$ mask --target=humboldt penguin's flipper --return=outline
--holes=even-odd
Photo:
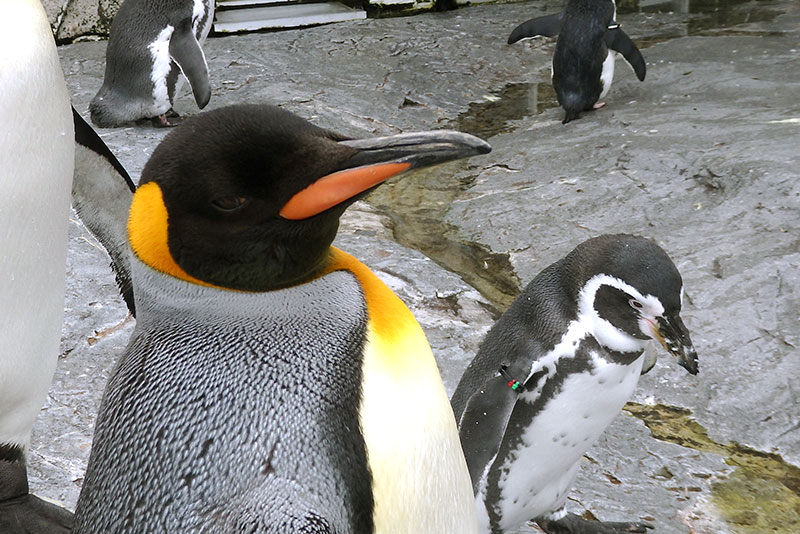
[[[610,26],[604,37],[605,42],[607,47],[621,54],[632,67],[637,77],[640,81],[644,81],[646,73],[646,65],[642,55],[634,43],[630,38],[617,24]]]
[[[86,227],[99,241],[111,258],[111,265],[122,296],[131,314],[135,316],[135,312],[129,260],[127,252],[127,216],[135,186],[128,173],[95,131],[72,107],[75,132],[75,168],[72,187],[72,203],[78,215]]]
[[[522,39],[538,36],[553,37],[557,36],[560,30],[563,12],[555,14],[531,19],[522,23],[513,30],[508,39],[508,44],[512,44]]]
[[[200,44],[197,39],[192,27],[192,19],[187,18],[182,20],[176,27],[169,41],[169,53],[172,60],[176,62],[185,76],[189,81],[198,107],[202,109],[209,103],[211,92],[207,62]]]
[[[461,441],[465,456],[468,460],[468,467],[473,486],[473,491],[477,494],[477,486],[483,471],[497,452],[510,415],[515,405],[518,393],[508,386],[508,380],[500,376],[491,379],[470,397],[466,405],[463,416],[465,421],[470,422],[461,429]]]

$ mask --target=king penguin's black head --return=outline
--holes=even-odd
[[[599,318],[604,320],[617,330],[637,339],[657,339],[692,374],[697,374],[697,355],[692,345],[688,331],[680,317],[683,293],[683,282],[677,268],[664,250],[651,240],[641,237],[623,234],[601,236],[582,243],[569,255],[567,260],[575,285],[579,290],[577,297],[580,306],[591,307]]]
[[[458,132],[430,132],[354,141],[315,126],[297,116],[275,107],[264,105],[240,105],[214,110],[188,119],[167,136],[153,154],[143,170],[141,182],[132,202],[129,224],[130,244],[139,259],[160,271],[195,282],[237,290],[262,291],[289,286],[307,279],[323,266],[343,210],[359,196],[387,178],[410,169],[490,151],[489,146],[481,140]]]

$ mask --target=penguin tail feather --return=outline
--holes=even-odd
[[[566,124],[572,120],[579,118],[580,112],[581,111],[567,109],[565,115],[564,119],[562,120],[562,124]]]

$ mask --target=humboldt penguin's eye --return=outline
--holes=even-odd
[[[629,299],[629,303],[633,308],[637,309],[641,309],[645,306],[644,305],[635,299],[631,299],[630,301]]]
[[[231,212],[240,209],[249,202],[249,199],[245,197],[231,196],[229,197],[221,197],[211,201],[213,207],[220,211],[227,212]]]

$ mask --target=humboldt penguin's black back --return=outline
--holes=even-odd
[[[561,333],[577,313],[574,303],[567,293],[562,276],[566,259],[562,259],[546,268],[530,282],[488,333],[477,354],[465,371],[453,395],[451,401],[457,421],[461,418],[469,398],[479,386],[497,373],[501,366],[508,366],[512,373],[517,366],[521,370],[529,366],[528,356],[532,354],[544,354],[558,342]]]
[[[580,112],[590,108],[598,99],[602,91],[601,75],[604,61],[608,52],[603,40],[609,24],[614,17],[614,4],[607,0],[570,0],[565,9],[553,59],[553,83],[559,103],[566,110],[565,123],[577,117]]]
[[[134,259],[137,307],[140,317],[128,348],[114,372],[98,418],[92,454],[76,515],[75,533],[135,532],[133,525],[151,525],[152,532],[371,532],[373,504],[364,441],[359,428],[358,409],[360,398],[362,351],[365,340],[366,308],[359,286],[351,273],[338,272],[294,288],[264,293],[234,292],[198,286],[187,292],[187,282],[164,276]],[[148,487],[146,494],[134,488]]]

